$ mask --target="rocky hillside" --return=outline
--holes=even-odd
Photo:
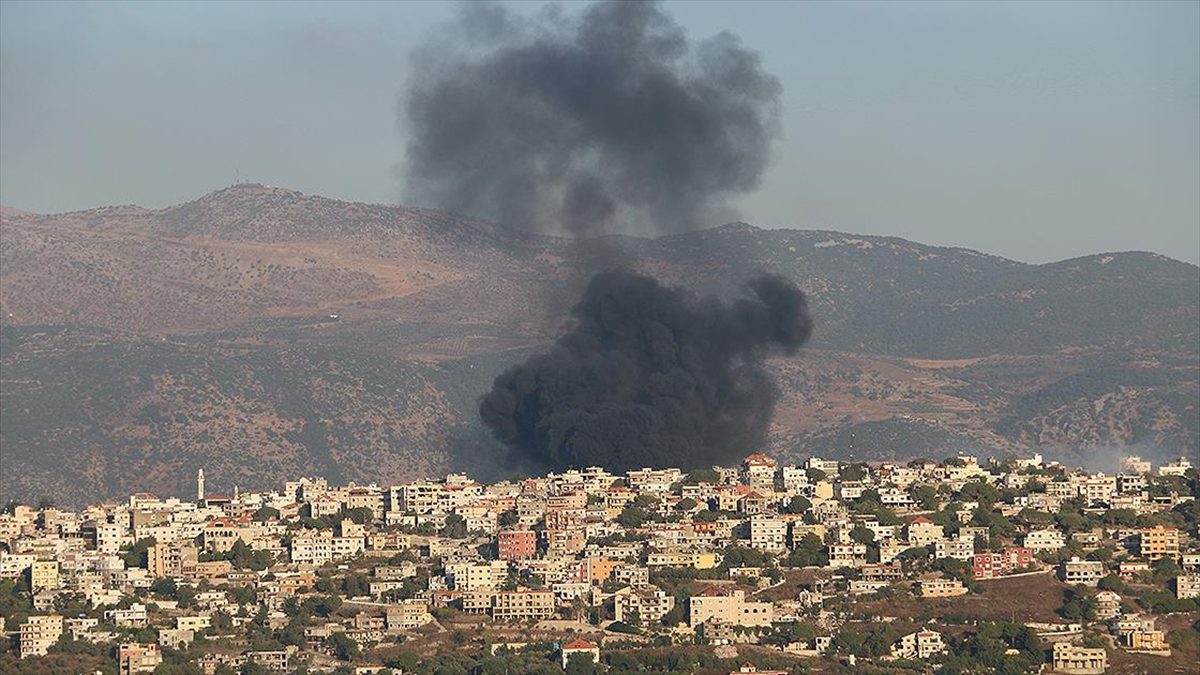
[[[5,469],[0,498],[50,496],[64,503],[140,490],[179,492],[201,465],[217,488],[270,484],[285,474],[318,473],[341,479],[389,481],[465,467],[485,478],[526,468],[497,448],[475,425],[473,403],[499,371],[555,337],[589,266],[619,260],[703,293],[727,293],[756,270],[784,273],[808,290],[819,326],[810,349],[775,366],[783,392],[770,450],[796,456],[814,452],[869,458],[946,455],[957,450],[1080,453],[1136,447],[1145,454],[1196,452],[1200,430],[1200,268],[1148,253],[1111,253],[1034,266],[963,249],[927,246],[899,239],[821,231],[765,230],[742,224],[656,239],[614,238],[584,243],[528,234],[440,212],[343,202],[265,186],[238,185],[162,211],[120,206],[47,216],[4,211],[0,253],[0,451]]]

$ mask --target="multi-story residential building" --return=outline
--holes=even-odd
[[[118,647],[118,667],[120,675],[133,675],[152,672],[163,662],[162,654],[157,643],[124,643]]]
[[[628,588],[620,590],[613,596],[614,604],[614,616],[616,620],[628,623],[635,623],[632,618],[636,617],[644,625],[660,623],[663,617],[675,607],[675,600],[673,596],[653,586],[645,586],[638,588]]]
[[[503,560],[489,561],[448,563],[445,565],[446,575],[451,585],[455,590],[468,591],[493,590],[498,589],[507,578],[509,567],[508,562]]]
[[[1180,549],[1180,531],[1176,528],[1165,527],[1161,525],[1140,530],[1138,537],[1138,545],[1139,553],[1142,557],[1152,560],[1165,556],[1178,558]]]
[[[773,619],[773,605],[768,602],[746,602],[744,591],[713,587],[709,587],[691,596],[689,600],[689,625],[694,628],[703,623],[709,622],[742,626],[769,626]]]
[[[1011,574],[1016,570],[1028,567],[1033,564],[1032,550],[1026,547],[1007,547],[999,552],[983,553],[974,554],[971,559],[972,576],[977,579],[988,579]]]
[[[840,468],[840,463],[836,460],[827,460],[815,457],[807,459],[806,466],[807,468],[820,471],[828,477],[833,477],[838,475]]]
[[[1085,504],[1091,505],[1096,504],[1108,504],[1117,493],[1117,482],[1115,476],[1106,476],[1102,474],[1085,478],[1079,487],[1079,494],[1084,500]]]
[[[833,568],[848,567],[860,567],[866,564],[867,545],[859,543],[849,544],[829,544],[828,549],[829,567]]]
[[[750,538],[752,547],[763,551],[775,553],[785,551],[787,547],[788,523],[783,519],[764,516],[753,516],[750,523]]]
[[[146,605],[139,603],[133,603],[128,608],[107,610],[104,613],[104,619],[119,627],[146,627],[148,618]]]
[[[57,614],[29,616],[19,627],[19,654],[22,659],[32,656],[43,656],[47,654],[49,648],[58,642],[64,631],[64,620],[62,616]]]
[[[293,536],[289,546],[289,555],[291,562],[304,565],[320,566],[333,561],[333,536],[331,531],[323,530]]]
[[[195,575],[198,558],[198,552],[195,546],[188,544],[157,544],[147,549],[147,570],[154,577],[190,577]]]
[[[1175,594],[1178,599],[1191,599],[1200,598],[1200,574],[1182,574],[1176,577],[1174,582]]]
[[[975,543],[973,539],[959,538],[952,539],[943,539],[934,541],[935,559],[951,558],[961,560],[965,562],[970,560],[975,552]]]
[[[664,551],[652,551],[648,553],[647,567],[693,567],[697,569],[710,569],[718,565],[717,554],[710,552],[691,550],[666,550]]]
[[[495,593],[492,599],[492,617],[497,620],[540,620],[551,616],[554,611],[554,598],[551,591],[520,589],[515,591],[502,591]]]
[[[547,554],[553,556],[565,556],[574,555],[583,551],[586,545],[586,537],[583,529],[549,529],[545,531],[547,546]]]
[[[754,490],[763,493],[773,492],[775,488],[775,478],[777,471],[777,465],[774,459],[762,453],[755,453],[750,455],[743,461],[742,468],[747,484]]]
[[[1160,476],[1177,476],[1182,477],[1193,466],[1186,457],[1181,456],[1174,462],[1166,464],[1160,467],[1158,472]]]
[[[907,538],[910,544],[915,547],[927,546],[945,538],[943,527],[934,523],[923,516],[919,516],[908,523],[907,529]]]
[[[35,560],[30,567],[30,589],[35,594],[48,591],[52,592],[59,589],[59,563],[55,560]]]
[[[437,483],[422,481],[392,487],[388,492],[387,505],[389,510],[419,514],[427,514],[435,512],[438,507],[443,486]]]
[[[1117,593],[1110,591],[1100,591],[1095,597],[1096,606],[1095,609],[1095,615],[1097,620],[1104,621],[1115,618],[1121,614],[1121,598]]]
[[[1121,468],[1131,474],[1150,474],[1152,466],[1150,461],[1145,460],[1138,456],[1125,456],[1121,462]]]
[[[1065,536],[1062,532],[1052,529],[1044,529],[1042,530],[1035,530],[1028,533],[1023,537],[1022,545],[1035,551],[1056,551],[1066,546]]]
[[[535,558],[537,554],[537,534],[531,530],[501,530],[497,536],[497,547],[499,559],[508,561]]]
[[[421,600],[404,600],[396,604],[389,604],[386,610],[385,623],[387,631],[396,632],[412,630],[431,623],[433,618],[426,603]]]
[[[941,635],[935,631],[923,630],[904,636],[892,646],[891,652],[894,657],[905,659],[928,659],[945,652],[946,648]]]
[[[1095,586],[1105,575],[1104,563],[1100,561],[1083,560],[1077,557],[1073,557],[1063,562],[1060,569],[1062,579],[1065,583]]]
[[[1056,642],[1053,647],[1052,654],[1052,664],[1054,671],[1072,675],[1101,675],[1107,671],[1107,651],[1103,648],[1087,648],[1075,646],[1069,642]]]

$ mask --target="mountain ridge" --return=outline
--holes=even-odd
[[[162,210],[117,206],[51,215],[3,216],[0,265],[0,452],[15,477],[0,484],[0,497],[60,496],[79,484],[98,495],[177,490],[202,466],[216,489],[269,484],[276,474],[322,473],[344,479],[395,481],[462,467],[485,478],[522,468],[477,425],[474,406],[495,375],[557,339],[591,266],[617,261],[700,294],[729,295],[755,272],[783,273],[806,290],[818,326],[811,345],[796,358],[770,362],[783,392],[767,449],[789,459],[816,452],[860,459],[959,451],[1085,455],[1090,449],[1120,447],[1170,454],[1197,451],[1200,404],[1200,267],[1149,252],[1100,253],[1037,265],[958,247],[937,247],[892,237],[819,230],[764,229],[742,222],[652,238],[623,235],[585,242],[529,232],[439,211],[341,201],[268,186],[238,185]]]

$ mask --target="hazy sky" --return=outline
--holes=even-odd
[[[1148,249],[1192,262],[1200,261],[1200,2],[990,3],[678,3],[666,9],[697,38],[729,28],[762,53],[767,68],[784,83],[784,137],[761,191],[742,200],[744,219],[762,226],[838,229],[974,248],[1034,263],[1101,251]],[[395,167],[403,160],[404,139],[395,119],[409,50],[455,7],[436,3],[26,3],[0,2],[0,203],[43,213],[125,202],[155,207],[186,201],[242,178],[350,200],[395,203],[401,191]]]

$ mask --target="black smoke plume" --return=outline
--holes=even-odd
[[[554,7],[530,21],[493,4],[467,4],[457,22],[414,55],[412,80],[406,98],[403,123],[408,129],[406,200],[530,229],[574,234],[659,233],[716,224],[729,216],[728,199],[756,188],[770,157],[770,146],[779,134],[779,81],[762,70],[759,57],[729,32],[695,43],[655,3],[597,2],[573,17]]]
[[[577,326],[558,340],[551,352],[533,357],[496,378],[492,391],[481,400],[480,416],[497,438],[542,462],[557,466],[600,466],[616,472],[646,466],[708,467],[744,455],[762,445],[777,397],[775,385],[761,364],[772,353],[791,354],[809,338],[812,327],[804,296],[790,281],[776,276],[760,276],[747,283],[748,296],[726,303],[713,298],[699,298],[682,289],[664,286],[653,279],[620,269],[597,273],[573,311]]]

